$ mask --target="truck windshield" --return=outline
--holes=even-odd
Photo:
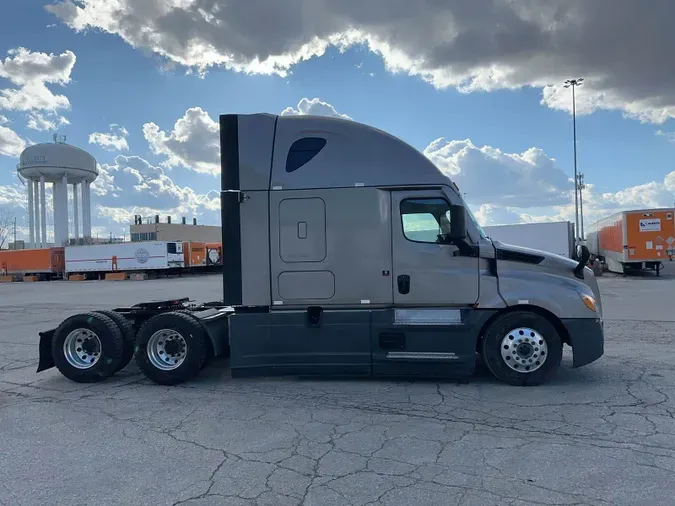
[[[468,214],[471,220],[472,220],[476,227],[482,239],[487,239],[487,237],[484,231],[476,218],[467,203],[465,201],[465,207]]]

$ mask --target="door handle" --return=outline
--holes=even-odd
[[[408,275],[400,275],[397,277],[398,289],[399,293],[404,294],[408,294],[410,290],[410,276]]]

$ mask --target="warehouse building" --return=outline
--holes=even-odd
[[[221,226],[202,225],[198,225],[195,218],[191,224],[186,223],[186,219],[183,217],[180,223],[173,223],[171,217],[167,217],[166,222],[161,222],[159,216],[149,219],[144,220],[141,216],[135,216],[135,223],[130,226],[130,236],[132,242],[149,241],[186,241],[212,243],[216,243],[222,240]]]

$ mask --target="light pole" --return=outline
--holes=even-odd
[[[582,191],[585,187],[584,180],[584,174],[579,172],[578,177],[578,182],[577,186],[579,195],[580,219],[580,238],[583,242],[585,239],[584,229],[583,208],[583,204]]]
[[[577,160],[576,137],[576,117],[575,94],[575,88],[583,83],[583,78],[577,79],[567,79],[564,86],[566,88],[572,87],[573,111],[573,135],[574,157],[574,175],[575,197],[575,232],[578,240],[580,238],[579,219],[578,188]]]

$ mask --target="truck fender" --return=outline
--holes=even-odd
[[[52,354],[51,346],[54,333],[55,333],[56,329],[52,329],[47,331],[39,333],[40,340],[39,341],[39,359],[37,371],[38,373],[42,371],[47,370],[55,366]]]
[[[571,345],[569,332],[559,317],[545,308],[540,306],[529,304],[515,304],[507,307],[507,308],[496,311],[483,325],[479,334],[479,337],[477,345],[477,351],[479,351],[484,334],[489,325],[498,317],[508,312],[521,311],[526,311],[535,313],[547,319],[555,328],[564,344]]]
[[[521,298],[516,294],[511,294],[504,299],[508,308],[510,309],[516,307],[523,309],[529,308],[542,309],[549,313],[557,318],[561,318],[561,307],[557,302],[548,298],[526,296],[523,294]]]

